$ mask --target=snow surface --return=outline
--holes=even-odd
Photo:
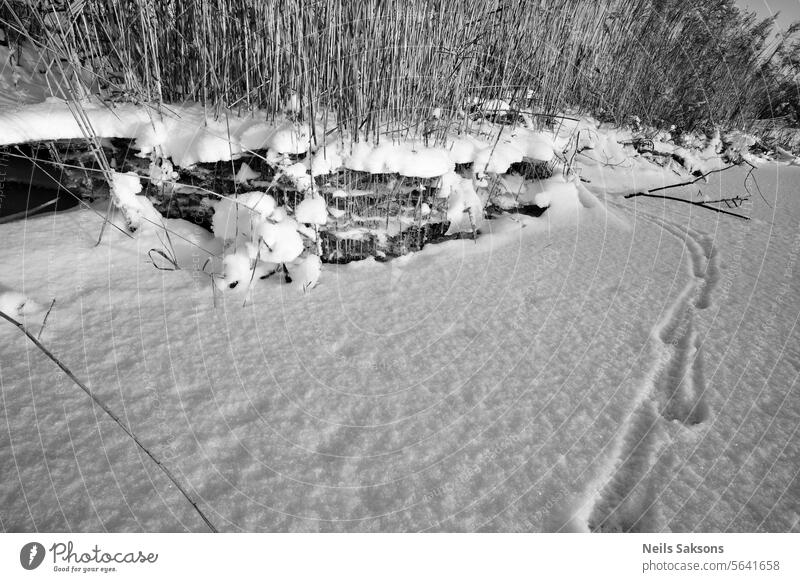
[[[324,198],[320,196],[314,196],[305,199],[299,203],[295,210],[295,217],[298,222],[307,224],[322,225],[326,224],[328,212],[326,203]]]
[[[608,166],[602,140],[576,156],[584,183],[554,178],[551,185],[526,186],[519,195],[537,198],[558,188],[541,218],[510,213],[483,223],[478,240],[453,240],[387,263],[369,260],[336,267],[300,257],[288,286],[276,275],[253,283],[245,306],[237,290],[221,292],[210,274],[231,270],[251,279],[253,215],[283,260],[297,251],[293,220],[260,193],[239,197],[246,205],[220,201],[214,238],[179,220],[165,221],[181,270],[157,270],[147,258],[149,249],[165,249],[163,228],[144,221],[134,240],[109,227],[100,246],[95,246],[104,208],[78,209],[0,225],[3,305],[11,304],[29,329],[38,333],[45,310],[19,313],[20,296],[40,306],[57,299],[40,339],[129,425],[179,479],[219,529],[226,531],[511,531],[601,530],[658,531],[798,531],[798,453],[800,346],[800,283],[796,263],[800,247],[800,169],[784,164],[763,165],[755,172],[766,203],[757,194],[743,211],[754,219],[748,222],[679,203],[644,198],[622,199],[620,193],[676,181],[673,173],[634,156],[620,166]],[[204,531],[205,526],[186,500],[131,440],[14,327],[0,320],[0,528],[7,531]],[[734,168],[679,192],[686,197],[742,194],[747,169]],[[223,243],[240,248],[226,256]]]

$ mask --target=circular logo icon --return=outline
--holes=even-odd
[[[37,542],[30,542],[23,546],[20,552],[20,562],[23,568],[27,570],[32,570],[38,567],[44,559],[45,555],[45,549],[43,545]]]

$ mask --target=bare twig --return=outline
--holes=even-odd
[[[79,387],[125,432],[146,455],[153,461],[189,502],[197,512],[210,530],[216,533],[216,528],[168,468],[146,447],[142,443],[139,439],[102,400],[97,397],[88,387],[75,376],[73,372],[56,357],[18,321],[0,310],[0,316],[16,327],[24,334]]]
[[[723,168],[710,171],[702,175],[691,181],[680,183],[652,189],[645,192],[638,192],[625,195],[624,198],[643,197],[659,198],[669,200],[681,202],[702,207],[721,213],[737,217],[746,220],[750,220],[750,218],[739,214],[734,213],[712,206],[707,205],[714,203],[746,200],[744,198],[738,197],[708,201],[695,201],[688,199],[658,194],[654,193],[673,188],[691,185],[705,178],[710,174],[722,172],[735,166],[737,164],[732,164]]]
[[[47,320],[54,305],[57,299],[53,298],[49,307],[42,322],[41,327],[37,335],[37,340],[40,339],[46,325]]]
[[[761,191],[757,181],[753,173],[756,168],[756,166],[745,160],[743,161],[751,167],[749,171],[744,180],[744,186],[749,195],[750,191],[747,185],[747,180],[752,176],[753,181],[755,185],[757,191],[764,202],[772,209],[772,205],[766,199]]]
[[[737,195],[733,197],[727,198],[723,198],[711,200],[702,200],[698,201],[705,204],[724,203],[730,207],[731,204],[736,207],[740,206],[743,201],[749,200],[750,196],[742,197]]]
[[[697,177],[693,180],[686,182],[678,183],[665,186],[648,190],[647,192],[651,194],[660,191],[678,187],[686,186],[694,184],[712,174],[716,173],[720,173],[731,168],[736,166],[736,164],[732,164],[725,167],[709,171]],[[632,196],[626,196],[627,198]]]
[[[642,197],[646,197],[657,198],[681,202],[702,207],[721,213],[737,217],[746,220],[750,220],[750,218],[746,216],[734,213],[712,206],[708,206],[706,202],[693,201],[691,200],[665,195],[653,194],[646,192],[641,192],[625,195],[625,198]]]

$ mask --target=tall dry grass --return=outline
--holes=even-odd
[[[740,11],[728,0],[311,0],[2,0],[0,23],[10,36],[46,47],[52,66],[71,66],[84,74],[75,76],[84,92],[98,92],[113,100],[136,100],[153,104],[190,100],[204,103],[210,110],[259,108],[275,115],[295,101],[300,119],[326,118],[355,137],[376,137],[386,128],[439,135],[469,119],[462,112],[476,100],[503,99],[544,114],[576,107],[621,122],[634,114],[649,122],[677,122],[687,128],[706,125],[741,124],[753,117],[767,90],[762,69],[770,25]]]

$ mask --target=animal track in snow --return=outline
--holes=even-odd
[[[653,478],[659,458],[658,454],[664,441],[663,432],[655,406],[651,401],[645,401],[633,414],[630,427],[623,439],[623,445],[618,461],[618,466],[602,491],[590,514],[588,525],[591,532],[644,532],[658,530],[661,520],[658,513],[657,492],[658,480]]]
[[[651,371],[642,389],[644,396],[624,431],[618,452],[611,462],[614,468],[593,503],[587,525],[592,532],[625,532],[658,531],[663,528],[658,504],[659,486],[665,479],[671,463],[669,453],[662,452],[667,443],[667,433],[664,422],[679,422],[688,429],[709,419],[710,411],[704,396],[706,390],[700,337],[695,329],[695,310],[703,310],[712,305],[712,293],[720,278],[719,256],[711,236],[663,220],[654,216],[645,215],[644,219],[658,226],[681,241],[689,253],[691,279],[651,332],[653,356]]]
[[[682,227],[660,219],[652,218],[653,222],[682,241],[688,249],[692,263],[693,279],[681,294],[660,325],[658,337],[671,353],[669,360],[656,379],[654,397],[661,401],[661,414],[667,420],[680,422],[687,426],[694,426],[708,419],[710,412],[704,397],[706,389],[702,358],[701,341],[694,328],[694,309],[703,310],[712,304],[712,293],[720,278],[719,255],[711,237],[690,228]]]
[[[711,236],[687,227],[683,227],[656,217],[649,216],[645,219],[657,225],[683,242],[689,252],[691,263],[691,271],[694,277],[700,281],[695,284],[695,292],[694,306],[698,309],[703,310],[711,306],[712,293],[721,278],[718,253]]]
[[[699,340],[693,329],[691,320],[689,320],[683,332],[672,344],[673,355],[656,380],[656,398],[662,399],[661,414],[665,419],[672,421],[676,420],[688,426],[696,425],[706,420],[710,414],[704,398],[705,388]]]

